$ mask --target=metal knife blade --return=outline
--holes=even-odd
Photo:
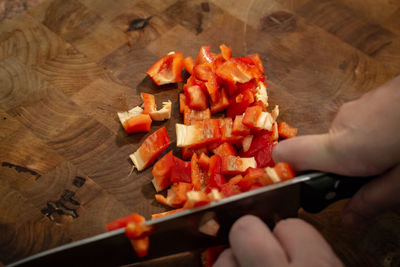
[[[207,205],[173,214],[146,222],[147,224],[155,227],[155,232],[151,233],[149,254],[142,258],[138,258],[132,248],[130,242],[125,236],[124,229],[120,229],[78,241],[45,251],[13,263],[8,266],[42,266],[46,265],[69,266],[118,266],[148,260],[182,252],[195,250],[221,244],[227,244],[229,231],[233,223],[243,215],[250,214],[260,217],[272,228],[276,220],[291,217],[296,217],[301,201],[301,185],[323,178],[327,174],[316,172],[299,176],[293,179],[229,197]],[[216,237],[206,235],[198,231],[200,225],[210,218],[214,218],[219,224],[220,228]],[[340,187],[336,179],[325,189],[318,186],[317,190],[323,199],[326,190],[334,190]],[[357,190],[359,186],[352,191]],[[318,185],[327,183],[319,183]]]

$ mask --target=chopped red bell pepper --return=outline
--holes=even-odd
[[[244,136],[241,136],[233,134],[233,123],[232,118],[225,118],[220,120],[221,134],[221,142],[228,142],[234,144],[238,144],[242,141],[243,137]]]
[[[130,239],[140,239],[150,235],[153,231],[154,233],[154,229],[152,226],[144,224],[145,223],[128,222],[128,223],[125,228],[125,232],[126,236]]]
[[[228,183],[232,185],[238,185],[239,183],[243,178],[243,176],[239,174],[240,175],[237,175],[229,179]]]
[[[210,51],[210,46],[202,46],[198,55],[196,56],[195,61],[195,65],[197,65],[205,63],[212,63],[214,60],[214,56]]]
[[[221,53],[222,57],[226,60],[230,60],[228,59],[232,58],[232,53],[231,49],[224,44],[223,44],[219,46]]]
[[[261,168],[249,168],[247,172],[247,173],[242,180],[240,180],[238,184],[243,192],[260,187],[268,185],[273,184],[273,182],[266,172],[265,169]]]
[[[213,150],[213,153],[222,157],[225,156],[236,156],[237,153],[236,152],[234,148],[231,143],[225,142],[221,144],[218,147]]]
[[[256,161],[259,168],[268,166],[273,167],[274,163],[272,156],[272,150],[273,146],[272,133],[271,131],[263,131],[253,136],[251,144],[248,150],[246,151],[243,150],[240,154],[243,157],[254,157]]]
[[[253,78],[253,76],[251,72],[245,64],[238,60],[233,58],[230,59],[226,61],[216,69],[216,73],[220,78],[228,81],[232,83],[245,83],[249,81]]]
[[[148,254],[149,246],[149,236],[146,236],[146,237],[139,239],[130,239],[131,244],[135,251],[138,256],[139,257],[143,257],[147,255]]]
[[[142,92],[141,95],[141,97],[144,103],[144,108],[142,112],[144,114],[149,114],[157,110],[157,108],[154,95]]]
[[[261,74],[265,73],[264,72],[264,65],[258,54],[251,54],[253,55],[249,55],[245,58],[249,58],[252,62],[258,69]]]
[[[187,200],[187,192],[191,190],[192,190],[193,186],[192,184],[183,182],[179,182],[173,184],[169,190],[168,188],[167,194],[167,198],[160,194],[155,194],[156,201],[162,204],[175,208],[179,208],[183,206],[183,205]]]
[[[202,186],[201,182],[201,178],[200,169],[198,165],[198,158],[197,154],[193,154],[190,164],[191,168],[191,181],[193,185],[193,189],[196,190],[201,190]]]
[[[284,162],[280,162],[276,164],[274,168],[277,174],[281,180],[288,180],[294,178],[295,176],[294,172],[289,164]]]
[[[182,159],[187,160],[192,158],[193,154],[201,155],[200,154],[204,153],[208,154],[208,150],[207,147],[190,148],[186,147],[182,147],[181,150],[181,155]]]
[[[183,93],[179,94],[180,111],[181,114],[183,114],[186,107],[187,107],[185,94],[181,94]]]
[[[249,90],[245,90],[231,97],[229,101],[230,102],[226,112],[227,117],[229,117],[233,118],[238,115],[242,115],[246,110],[254,101],[254,97],[253,93]]]
[[[243,124],[247,126],[253,130],[254,131],[268,130],[272,130],[272,126],[275,121],[271,114],[267,112],[263,112],[261,107],[259,106],[252,106],[247,108],[243,118]]]
[[[169,145],[170,141],[166,128],[162,127],[146,138],[145,140],[135,153],[131,154],[130,157],[136,168],[140,171],[150,166],[154,161]]]
[[[147,114],[141,114],[128,118],[123,124],[123,126],[125,130],[128,134],[142,132],[149,132],[150,130],[151,125],[152,121],[150,116]]]
[[[122,228],[126,227],[126,225],[130,222],[140,223],[145,221],[145,220],[142,216],[137,213],[133,213],[125,217],[117,219],[106,224],[107,231],[111,231]]]
[[[198,161],[198,162],[203,168],[207,169],[209,168],[210,158],[204,153],[202,153],[199,158]]]
[[[290,125],[285,122],[280,122],[278,125],[278,133],[280,137],[287,139],[287,138],[291,138],[297,135],[298,129],[290,126]]]
[[[176,182],[180,182],[191,183],[191,169],[190,162],[184,161],[176,157],[173,157],[173,162],[174,164],[171,171],[171,174],[170,178],[171,182],[175,183]]]
[[[191,75],[193,74],[193,70],[194,62],[192,57],[188,56],[189,57],[184,58],[183,63],[183,65],[187,72],[191,74]]]
[[[219,119],[207,119],[203,121],[197,121],[192,125],[176,124],[176,128],[177,144],[178,147],[203,147],[209,145],[213,143],[218,143],[221,139],[221,133],[219,125]]]
[[[190,125],[197,121],[202,121],[206,119],[210,119],[211,118],[211,114],[210,109],[200,110],[195,110],[188,108],[190,107],[185,107],[184,114],[184,124],[186,125]]]
[[[155,163],[152,172],[153,178],[152,182],[157,192],[161,191],[165,189],[171,185],[170,176],[172,168],[174,165],[174,157],[172,153],[172,151],[171,151],[165,155],[159,160]]]
[[[158,85],[162,85],[182,81],[181,73],[183,66],[183,57],[182,53],[178,52],[172,52],[165,56],[160,59],[149,68],[146,72],[154,82],[154,83]]]
[[[232,156],[228,155],[230,156],[221,156],[222,160],[221,171],[222,174],[230,174],[228,175],[235,174],[240,174],[245,173],[248,168],[256,168],[257,164],[254,158],[253,157],[249,158],[243,158],[236,156]]]
[[[221,187],[221,193],[226,197],[232,196],[237,194],[241,193],[240,187],[237,185],[232,184],[228,182],[228,183],[223,184]]]
[[[187,200],[183,207],[186,208],[193,208],[208,204],[209,202],[210,204],[210,200],[206,193],[205,193],[202,191],[192,191],[194,190],[187,192]]]
[[[250,128],[243,124],[243,115],[237,115],[235,118],[233,123],[232,134],[242,136],[247,136],[251,133]]]
[[[185,85],[184,88],[185,97],[187,105],[192,109],[200,110],[204,110],[208,108],[208,103],[207,96],[200,87],[201,86],[195,85],[191,86]]]
[[[210,108],[212,113],[216,113],[221,111],[225,109],[229,106],[229,101],[225,88],[221,88],[218,100],[219,101],[215,102],[211,99],[210,104]]]

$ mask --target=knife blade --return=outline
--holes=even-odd
[[[42,266],[46,265],[69,266],[119,266],[162,257],[187,251],[197,250],[221,244],[227,244],[229,231],[233,223],[243,215],[251,214],[259,217],[272,228],[277,220],[292,217],[296,217],[299,207],[311,212],[318,212],[334,201],[352,196],[359,188],[371,179],[347,177],[317,172],[297,176],[293,179],[229,197],[197,208],[185,210],[171,215],[146,222],[147,225],[153,226],[155,230],[150,237],[150,247],[148,255],[142,258],[137,257],[123,229],[115,230],[51,249],[31,256],[13,263],[7,266]],[[199,227],[211,218],[217,221],[220,226],[217,236],[205,235],[199,231]]]

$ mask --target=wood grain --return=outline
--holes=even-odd
[[[246,1],[214,0],[210,1],[196,0],[140,1],[122,0],[46,0],[25,13],[4,21],[0,28],[0,266],[46,249],[104,232],[106,222],[137,211],[149,219],[151,214],[167,210],[153,200],[155,192],[151,183],[151,168],[139,173],[133,169],[128,155],[136,150],[148,134],[126,135],[115,113],[141,104],[140,91],[155,94],[158,105],[169,99],[173,102],[173,116],[169,121],[153,123],[151,132],[163,126],[167,128],[175,155],[181,155],[176,147],[175,124],[182,121],[178,108],[178,91],[182,90],[182,83],[157,87],[144,72],[160,57],[171,51],[181,51],[186,56],[196,56],[201,45],[211,45],[212,51],[218,52],[218,46],[223,43],[231,47],[235,57],[258,52],[265,65],[271,106],[280,105],[280,119],[298,127],[300,135],[326,132],[336,112],[343,103],[355,99],[400,74],[400,2],[392,0],[375,1],[345,0],[258,0]],[[396,211],[382,215],[372,222],[357,229],[346,229],[340,223],[340,212],[346,201],[342,201],[315,215],[300,211],[299,216],[314,225],[324,236],[347,266],[400,266],[400,260],[398,223],[400,219],[400,212]],[[155,265],[199,266],[198,254],[186,254]],[[147,21],[138,27],[135,23],[138,19]]]

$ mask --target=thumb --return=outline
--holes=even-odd
[[[354,226],[383,212],[400,205],[400,199],[398,195],[400,191],[400,165],[397,165],[386,173],[361,188],[347,204],[343,211],[342,216],[343,223],[350,226]]]
[[[322,134],[320,135],[308,135],[296,137],[284,140],[278,143],[273,150],[273,158],[275,162],[286,162],[290,164],[295,171],[314,170],[328,171],[338,173],[337,166],[341,166],[335,157],[331,145],[329,134]]]

